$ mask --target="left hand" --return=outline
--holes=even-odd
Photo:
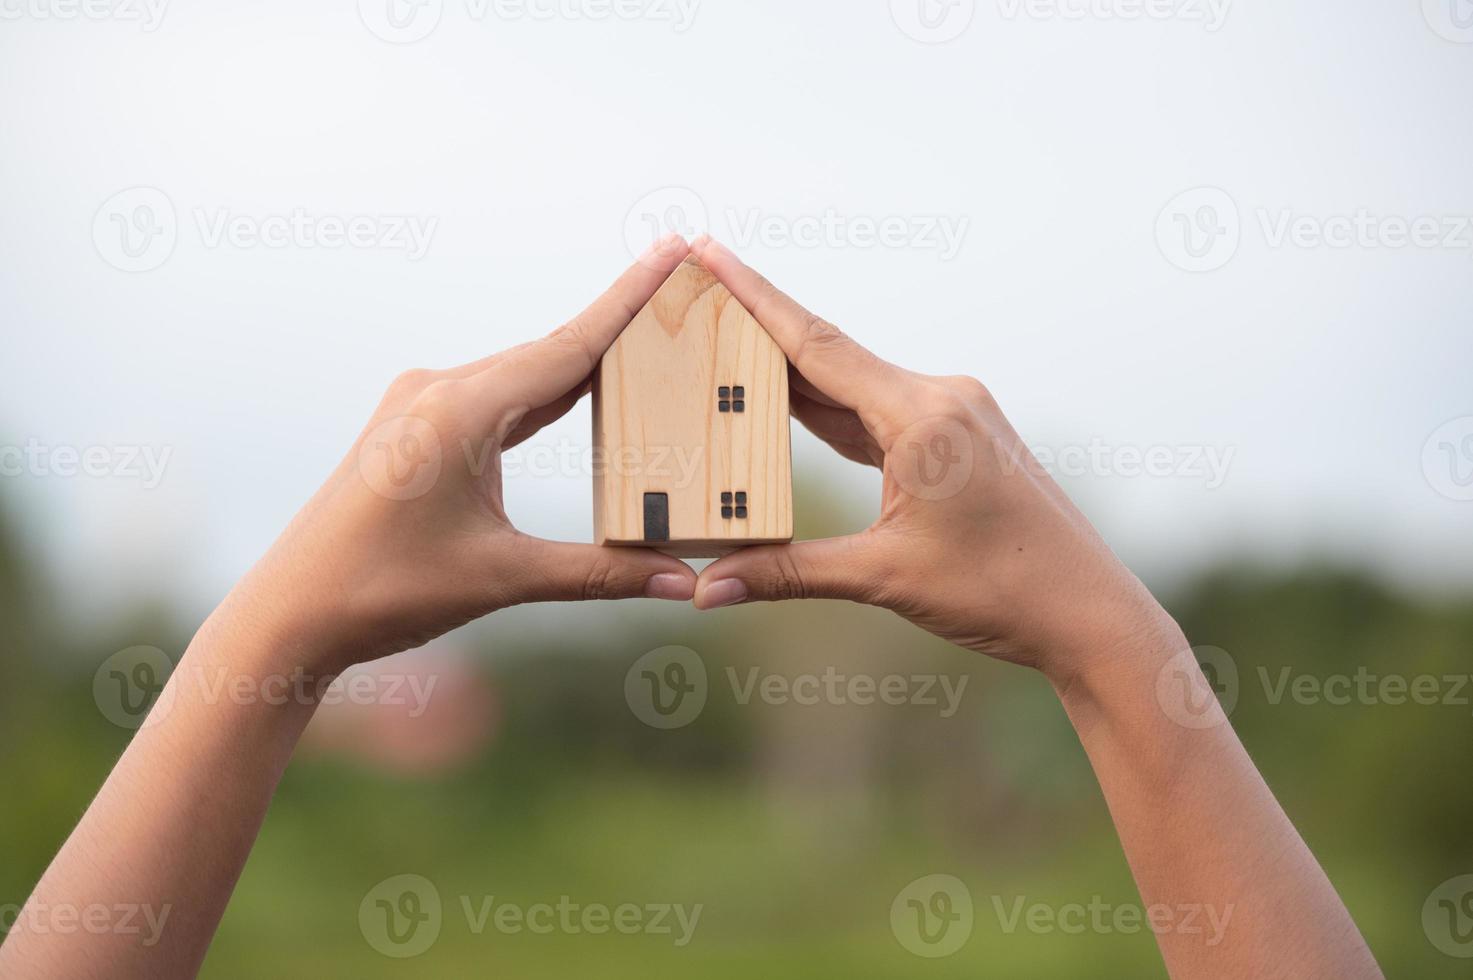
[[[562,416],[583,396],[601,356],[690,251],[684,241],[672,236],[643,257],[588,309],[544,339],[454,369],[408,371],[396,379],[346,458],[226,603],[254,624],[268,623],[272,642],[292,666],[324,674],[414,647],[498,609],[529,602],[648,597],[689,602],[697,576],[685,563],[652,551],[546,541],[518,532],[504,510],[500,455]]]

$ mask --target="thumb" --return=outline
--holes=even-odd
[[[525,549],[519,549],[518,592],[520,602],[607,600],[634,598],[653,598],[684,602],[692,600],[696,581],[695,572],[683,562],[647,549],[606,547],[547,541],[530,537],[524,539]]]
[[[857,535],[783,545],[746,548],[713,563],[700,574],[696,589],[695,606],[704,610],[756,601],[827,598],[873,603],[882,576],[874,571],[874,541],[868,533]]]

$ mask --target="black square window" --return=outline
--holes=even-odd
[[[723,400],[718,403],[718,411],[721,413],[730,413],[732,409],[731,402]]]
[[[730,505],[733,501],[733,493],[729,492],[722,492],[720,496],[720,502],[724,505]],[[746,495],[740,495],[743,497]]]
[[[745,505],[748,501],[748,496],[747,492],[736,492],[735,497],[735,502],[739,505]]]
[[[744,413],[745,409],[745,402],[739,400],[732,403],[733,410],[737,413]]]
[[[740,506],[735,509],[736,518],[744,520],[748,518],[748,508],[744,506]]]
[[[718,387],[718,397],[723,400],[731,398],[732,388],[725,386]]]
[[[723,506],[721,509],[721,515],[723,519],[730,520],[733,516],[733,508],[730,506]]]
[[[738,400],[741,400],[745,398],[745,386],[736,386],[733,390],[733,397]]]

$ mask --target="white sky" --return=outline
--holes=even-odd
[[[1239,1],[1214,31],[1184,15],[1170,20],[1047,16],[1048,5],[978,0],[970,27],[947,44],[920,44],[899,27],[923,0],[704,0],[684,33],[666,19],[516,18],[472,0],[445,0],[437,29],[417,44],[388,44],[370,32],[353,2],[173,0],[152,32],[127,19],[55,19],[69,0],[0,0],[0,321],[6,370],[0,393],[0,446],[138,445],[172,453],[162,483],[29,472],[0,478],[0,494],[81,615],[154,591],[206,608],[264,548],[345,451],[387,382],[404,367],[456,364],[534,337],[579,310],[627,263],[626,227],[645,210],[696,196],[712,230],[795,295],[888,358],[920,371],[974,374],[989,383],[1029,442],[1044,446],[1203,447],[1233,454],[1224,482],[1099,473],[1067,481],[1122,554],[1157,580],[1233,555],[1276,561],[1335,555],[1418,585],[1473,584],[1473,504],[1436,493],[1423,465],[1423,446],[1443,423],[1473,415],[1473,230],[1453,249],[1273,245],[1283,216],[1435,216],[1452,234],[1473,210],[1473,49],[1435,0]],[[294,213],[317,217],[412,215],[438,221],[424,259],[382,249],[208,246],[212,220]],[[1241,246],[1221,269],[1189,274],[1166,259],[1157,217],[1180,193],[1206,185],[1228,192],[1240,217]],[[798,246],[780,238],[735,242],[754,213],[788,230],[830,213],[847,222],[937,217],[966,231],[955,257],[927,247]],[[127,274],[105,261],[108,211],[94,242],[94,217],[116,193],[140,185],[163,190],[177,215],[177,247],[160,268]],[[586,539],[592,528],[587,478],[517,479],[507,493],[514,517],[538,533]],[[798,464],[869,508],[874,479],[799,437]],[[586,404],[540,442],[586,445]],[[1093,10],[1131,11],[1133,0],[1091,0]],[[558,0],[585,15],[601,0]],[[368,21],[390,0],[364,0]]]

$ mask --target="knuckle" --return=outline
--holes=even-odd
[[[967,422],[973,418],[972,410],[966,398],[945,385],[928,387],[916,396],[915,403],[918,415],[923,418],[936,418],[962,422]]]
[[[550,334],[544,341],[554,352],[564,355],[584,358],[591,371],[597,364],[598,358],[588,342],[588,331],[582,314],[580,314]]]
[[[830,347],[848,344],[848,337],[837,326],[814,313],[807,313],[805,319],[804,341],[817,347]]]
[[[402,372],[394,378],[389,387],[388,392],[390,396],[413,397],[434,381],[437,372],[421,368],[414,368]]]
[[[760,300],[764,302],[771,302],[777,300],[782,294],[771,280],[764,275],[756,272],[755,277],[756,292]]]
[[[808,358],[825,356],[851,347],[851,341],[838,327],[814,313],[805,312],[803,328],[801,332],[799,344],[793,359],[795,365],[800,364]]]
[[[431,419],[448,419],[455,415],[461,400],[461,382],[449,379],[438,379],[430,382],[418,390],[411,402],[414,414]]]
[[[942,379],[943,383],[969,403],[976,405],[986,405],[993,403],[993,396],[985,384],[973,377],[965,375],[954,375]]]
[[[587,601],[596,601],[614,598],[614,569],[612,561],[606,558],[599,558],[589,569],[582,588],[582,598]]]
[[[775,560],[769,585],[773,599],[780,601],[806,598],[808,594],[800,569],[789,553],[780,550],[775,553]]]

